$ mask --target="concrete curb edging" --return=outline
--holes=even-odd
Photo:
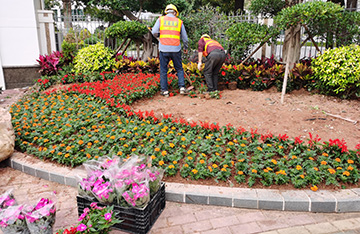
[[[172,183],[166,182],[166,200],[176,202],[194,204],[212,205],[242,208],[271,210],[288,211],[315,212],[360,212],[360,188],[337,190],[339,191],[320,190],[316,192],[309,190],[281,190],[265,189],[235,188],[212,186],[186,184]],[[87,176],[83,167],[73,168],[69,168],[40,160],[18,152],[14,152],[12,156],[3,162],[7,166],[27,174],[50,181],[74,187],[77,187],[77,178]]]

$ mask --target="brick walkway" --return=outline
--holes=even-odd
[[[154,225],[150,232],[151,234],[192,233],[201,233],[205,234],[216,233],[222,234],[231,233],[235,234],[240,233],[266,233],[270,234],[307,233],[360,233],[360,213],[327,213],[295,212],[262,210],[234,208],[206,205],[199,205],[170,202],[166,201],[166,207]],[[56,191],[57,195],[57,212],[54,233],[58,229],[71,226],[77,222],[77,207],[76,198],[77,192],[76,188],[38,178],[8,167],[0,168],[0,194],[12,188],[15,197],[19,203],[30,202],[36,200],[48,192]],[[124,233],[114,229],[111,233],[116,234]]]

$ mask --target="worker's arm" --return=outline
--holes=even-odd
[[[159,37],[160,35],[159,30],[160,32],[160,22],[158,18],[155,24],[152,29],[152,33],[155,37]]]
[[[198,69],[199,71],[203,68],[201,67],[202,65],[202,52],[198,52]]]

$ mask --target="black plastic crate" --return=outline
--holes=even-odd
[[[121,230],[127,232],[132,233],[136,233],[140,234],[147,233],[151,228],[164,209],[166,204],[165,199],[165,183],[162,182],[161,186],[159,190],[151,199],[148,205],[144,208],[122,207],[114,205],[114,211],[117,212],[116,218],[123,220],[122,222],[113,226],[113,228]],[[90,208],[90,204],[95,201],[78,196],[77,197],[78,215],[80,216],[85,208]],[[98,206],[106,206],[106,205],[99,203]]]

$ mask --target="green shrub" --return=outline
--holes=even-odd
[[[82,73],[88,71],[105,71],[110,70],[113,65],[115,65],[115,61],[112,57],[113,52],[112,51],[112,50],[106,47],[101,43],[97,43],[97,44],[89,46],[79,50],[74,60],[74,71],[77,73]]]
[[[148,30],[146,25],[136,21],[118,21],[118,22],[112,25],[108,28],[106,29],[105,34],[107,37],[118,38],[131,38],[133,39],[140,38],[148,32]]]
[[[270,26],[262,25],[254,23],[245,22],[241,22],[233,25],[226,30],[226,34],[229,39],[229,43],[231,46],[231,50],[232,56],[236,60],[240,60],[245,58],[251,52],[252,46],[267,40],[272,37],[276,37],[279,33],[274,27]]]
[[[356,45],[352,45],[350,46],[340,47],[338,48],[326,50],[323,54],[316,58],[312,62],[312,68],[314,73],[314,77],[317,83],[316,87],[323,93],[329,95],[334,95],[338,96],[342,98],[348,98],[355,94],[355,95],[360,96],[360,46]]]

